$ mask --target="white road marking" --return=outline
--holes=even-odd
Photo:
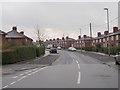
[[[15,77],[11,77],[13,78],[17,78],[19,76],[13,76]]]
[[[19,81],[23,79],[24,78],[21,78],[16,81]]]
[[[9,87],[8,86],[7,84],[6,86],[2,87],[2,89],[5,88]]]
[[[76,60],[77,65],[78,63],[78,61]]]
[[[77,84],[80,84],[81,74],[79,71],[78,75],[78,79]]]
[[[78,69],[80,69],[80,65],[78,63],[77,66],[78,64]]]
[[[19,76],[23,76],[16,81],[13,82],[8,85],[7,85],[3,87],[2,86],[2,90],[4,88],[6,88],[10,85],[12,85],[16,83],[16,82],[21,80],[35,73],[39,72],[39,71],[44,69],[48,67],[45,67],[41,68],[40,69],[38,68],[31,70],[27,72],[24,73],[28,75],[24,76],[22,75],[24,75],[25,74],[21,74],[17,76],[11,77],[14,78],[18,78]],[[28,72],[29,74],[27,74]],[[37,71],[37,69],[38,69],[38,70]],[[36,71],[35,72],[35,70],[36,70]],[[33,73],[33,71],[34,71],[34,72]],[[30,73],[30,72],[31,72],[32,73]]]
[[[21,76],[25,74],[23,74],[18,75]]]
[[[12,85],[16,83],[16,81],[15,81],[11,83],[9,84]]]
[[[28,76],[22,76],[24,77],[20,77],[22,78],[26,78]]]

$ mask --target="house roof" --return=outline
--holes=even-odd
[[[75,41],[75,39],[71,38],[68,38],[64,40],[68,41]]]
[[[6,38],[25,38],[25,36],[21,34],[14,30],[13,30],[9,32],[8,32],[6,36]]]
[[[110,36],[112,36],[120,34],[120,29],[118,32],[114,33],[109,33],[108,35],[104,35],[104,34],[99,37],[95,37],[95,39],[100,39]]]
[[[4,31],[0,30],[0,35],[6,34]]]
[[[9,31],[5,37],[8,38],[26,38],[32,40],[32,39],[25,35],[20,33],[15,30],[11,30],[13,31]]]

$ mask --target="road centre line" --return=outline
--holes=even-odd
[[[78,69],[80,69],[80,65],[78,63],[77,66],[78,64]]]
[[[78,63],[78,61],[76,60],[77,65]]]
[[[78,75],[77,85],[78,84],[80,84],[81,76],[81,72],[79,70]]]

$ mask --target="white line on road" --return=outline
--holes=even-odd
[[[78,79],[77,84],[80,84],[81,74],[79,71],[78,75]]]
[[[41,70],[45,69],[45,68],[47,68],[47,67],[40,68],[40,69],[38,68],[29,71],[31,71],[25,72],[25,74],[27,74],[27,75],[23,76],[24,74],[21,74],[17,76],[15,76],[11,78],[18,78],[19,76],[23,76],[23,77],[19,78],[18,80],[11,83],[9,85],[6,85],[6,86],[2,87],[2,90],[3,88],[7,88],[9,85],[12,85],[15,84],[17,81],[19,81],[35,73],[39,72]],[[28,75],[27,73],[29,73]],[[35,71],[33,72],[33,71]],[[32,72],[30,73],[30,72]],[[37,70],[38,69],[38,70]]]
[[[15,81],[11,83],[9,84],[12,85],[16,83],[16,81]]]
[[[15,77],[11,77],[13,78],[17,78],[19,76],[13,76]]]
[[[78,61],[76,60],[77,65],[78,63]]]
[[[2,87],[2,89],[5,88],[9,87],[8,86],[7,84],[6,86]]]
[[[80,65],[78,63],[77,66],[78,64],[78,69],[80,69]]]

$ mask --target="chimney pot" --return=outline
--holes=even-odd
[[[118,31],[118,27],[113,27],[113,33],[116,33]]]
[[[78,39],[81,39],[81,36],[78,36]]]
[[[104,31],[104,35],[108,35],[109,34],[108,31]]]
[[[84,38],[88,37],[86,36],[88,35],[83,35]]]
[[[23,31],[19,32],[24,35],[24,32]]]
[[[17,31],[17,26],[13,26],[12,29],[12,30]]]
[[[100,37],[101,36],[101,32],[98,32],[98,35],[96,36]]]

